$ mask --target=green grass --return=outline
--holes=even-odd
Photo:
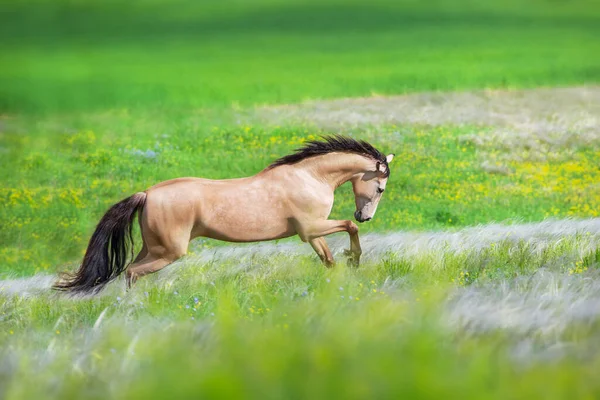
[[[95,225],[106,208],[122,198],[165,179],[186,176],[229,178],[254,174],[307,139],[336,131],[290,122],[274,127],[253,117],[251,106],[326,98],[434,90],[531,87],[597,83],[600,79],[600,9],[595,1],[490,1],[472,0],[423,2],[293,1],[44,1],[28,2],[4,1],[0,27],[0,287],[10,278],[76,268]],[[597,235],[580,235],[497,242],[459,251],[436,246],[407,254],[384,254],[354,271],[343,264],[326,271],[313,256],[254,255],[250,244],[248,256],[200,262],[192,255],[160,276],[146,277],[127,293],[119,281],[109,286],[103,296],[73,300],[50,292],[13,294],[0,291],[0,398],[447,398],[596,398],[600,394],[596,284],[600,259]],[[361,225],[361,233],[406,230],[449,230],[496,221],[540,221],[549,217],[594,217],[600,212],[598,143],[576,135],[567,145],[545,149],[545,157],[533,157],[527,146],[472,140],[489,136],[494,127],[405,125],[355,127],[348,133],[370,141],[383,151],[396,153],[388,188],[373,222]],[[488,293],[498,293],[498,304],[488,309],[491,316],[514,298],[527,298],[505,314],[509,323],[533,300],[532,322],[550,308],[553,317],[545,327],[478,330],[466,321],[448,323],[456,297]],[[340,188],[332,217],[349,218],[354,206],[349,186]],[[491,174],[481,167],[483,161],[501,162],[509,175]],[[483,297],[474,297],[464,310],[483,308]],[[222,244],[205,241],[192,247],[201,250]],[[565,354],[552,355],[565,344]],[[574,312],[590,312],[586,320]]]
[[[215,116],[109,112],[68,118],[22,118],[7,121],[8,130],[0,144],[11,149],[0,162],[2,183],[0,199],[4,205],[0,212],[4,227],[0,232],[0,263],[10,266],[0,274],[22,275],[65,268],[65,263],[77,262],[82,255],[93,227],[108,207],[123,198],[163,180],[185,176],[200,176],[218,179],[245,176],[257,173],[275,159],[290,152],[305,139],[321,133],[334,133],[303,126],[272,128],[253,125],[235,125],[224,116],[213,126]],[[486,129],[465,127],[388,126],[379,128],[377,138],[364,130],[354,134],[367,138],[384,151],[396,153],[388,188],[374,220],[360,226],[361,232],[451,228],[501,221],[539,221],[549,217],[589,217],[598,215],[600,204],[597,185],[600,173],[596,166],[598,146],[582,144],[569,152],[570,156],[553,160],[523,160],[507,162],[514,173],[507,175],[490,174],[481,169],[481,149],[460,138],[475,132],[486,136]],[[337,193],[332,218],[346,219],[352,216],[355,207],[350,185],[345,185]],[[513,151],[488,147],[489,158],[500,158]]]
[[[586,269],[567,282],[554,283],[541,293],[540,301],[568,283],[575,294],[586,280],[597,279],[600,253],[586,251],[598,236],[575,236],[536,250],[532,245],[499,242],[475,252],[456,253],[443,249],[424,251],[412,257],[388,256],[355,270],[341,266],[330,271],[304,256],[293,260],[282,255],[247,258],[225,258],[219,263],[189,263],[167,276],[147,278],[126,294],[114,285],[103,296],[74,301],[46,293],[29,297],[4,296],[0,309],[4,324],[0,334],[4,371],[0,378],[6,398],[107,398],[165,398],[199,396],[222,398],[362,398],[407,396],[421,398],[527,398],[534,395],[549,398],[595,397],[600,389],[595,376],[600,360],[594,351],[583,360],[575,354],[537,363],[535,349],[530,356],[530,364],[513,359],[520,340],[533,340],[539,352],[557,343],[577,343],[580,349],[592,348],[597,336],[596,325],[582,322],[566,330],[549,326],[533,335],[501,330],[474,333],[467,324],[447,325],[445,318],[448,296],[467,284],[476,286],[511,276],[531,277],[542,267],[551,273],[564,274],[577,264]],[[554,323],[565,317],[557,310]],[[512,297],[519,293],[516,287],[511,289]],[[537,284],[533,283],[520,290],[529,290]]]
[[[0,49],[7,57],[0,70],[0,107],[8,111],[59,111],[104,108],[142,108],[221,107],[233,104],[280,103],[315,98],[410,92],[418,90],[446,90],[488,87],[530,87],[544,85],[561,85],[597,81],[600,75],[599,62],[600,9],[595,2],[579,1],[566,4],[547,1],[489,3],[485,1],[441,1],[429,4],[408,1],[342,2],[293,1],[289,2],[261,0],[252,2],[169,2],[141,1],[128,6],[121,2],[87,1],[77,3],[41,1],[36,3],[8,2],[0,21],[4,38]]]

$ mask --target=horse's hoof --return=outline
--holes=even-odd
[[[347,257],[347,265],[353,268],[357,268],[359,265],[360,256],[357,256],[356,254],[349,250],[344,250],[343,254]]]

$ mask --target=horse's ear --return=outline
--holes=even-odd
[[[386,158],[387,163],[390,163],[393,159],[395,155],[395,154],[392,153],[392,154],[387,155]]]

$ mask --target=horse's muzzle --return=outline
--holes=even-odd
[[[362,216],[362,212],[360,211],[355,211],[354,216],[357,221],[361,223],[366,221],[370,221],[371,219],[371,217],[367,218],[363,218]]]

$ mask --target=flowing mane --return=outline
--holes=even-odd
[[[352,138],[339,135],[322,137],[322,140],[312,140],[307,142],[300,148],[296,149],[294,153],[287,155],[276,160],[267,167],[268,170],[283,165],[287,165],[296,163],[308,158],[328,154],[334,152],[342,152],[358,154],[372,159],[381,163],[386,166],[386,176],[389,176],[389,167],[385,155],[369,143],[363,140],[357,140]]]

